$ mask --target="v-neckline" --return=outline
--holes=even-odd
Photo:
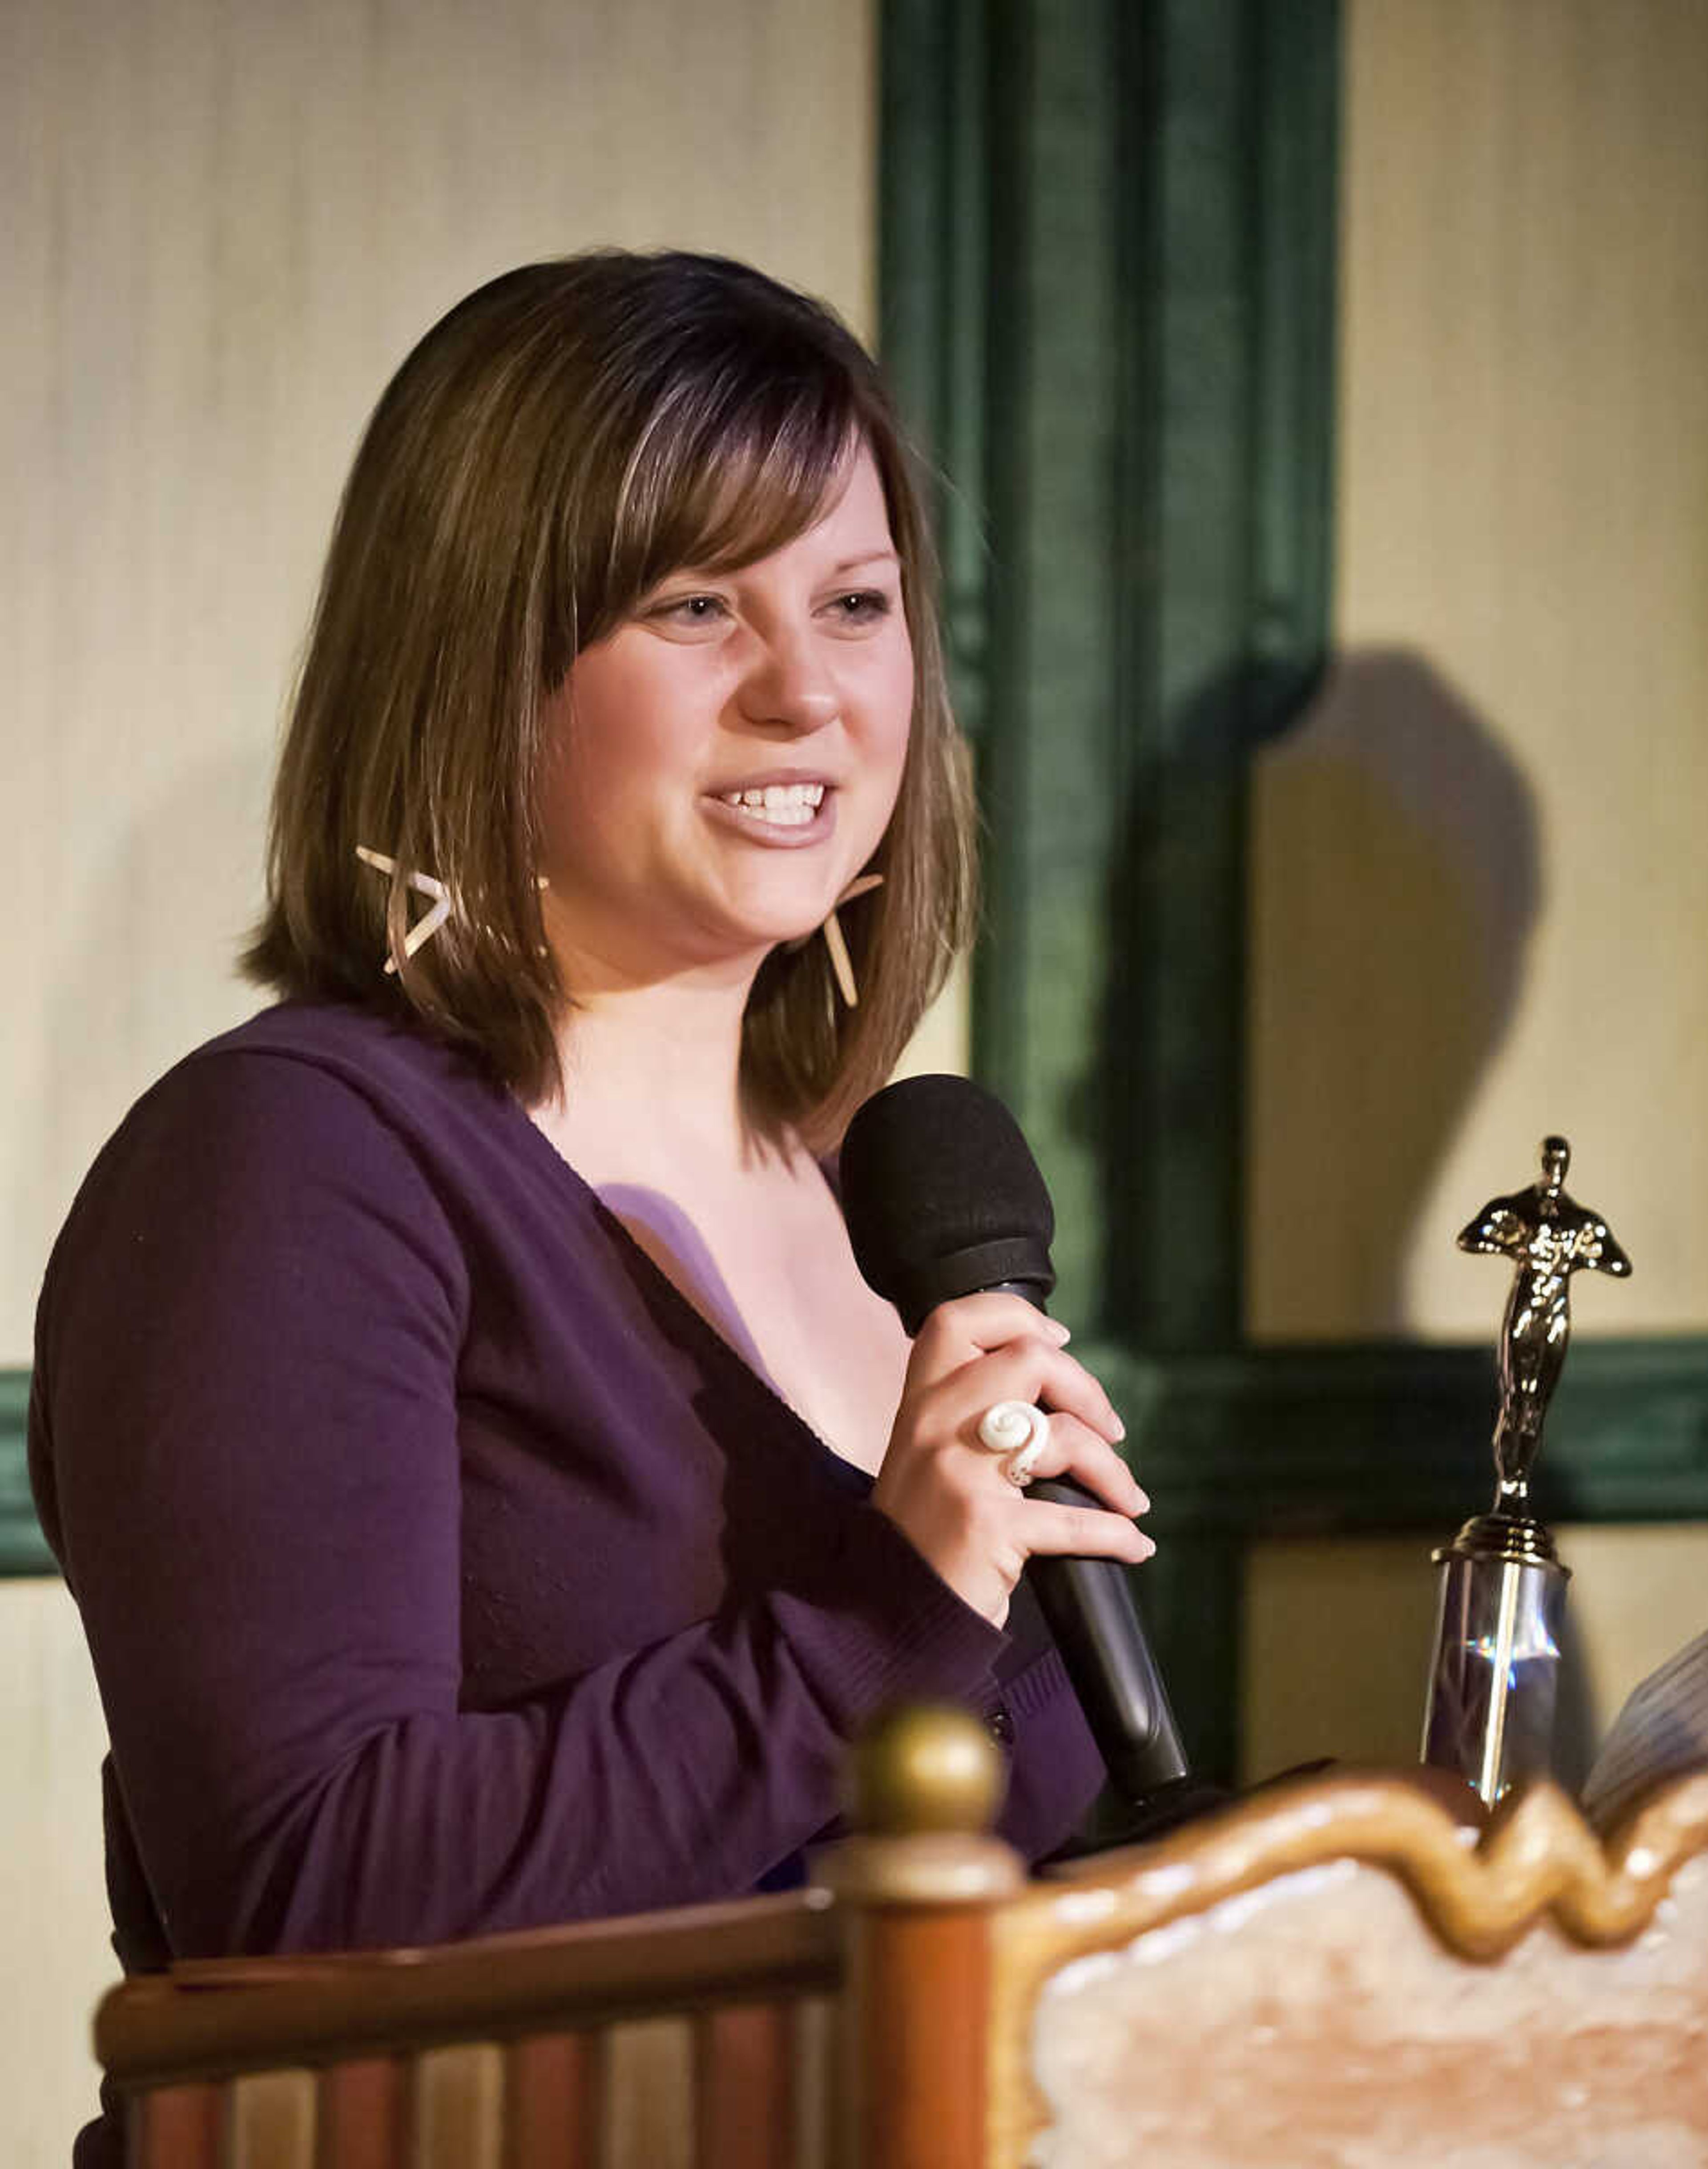
[[[506,1095],[510,1109],[567,1186],[571,1197],[591,1211],[596,1223],[624,1255],[634,1260],[678,1318],[750,1392],[757,1392],[774,1410],[780,1410],[812,1448],[827,1474],[847,1489],[868,1496],[875,1481],[874,1475],[838,1452],[809,1420],[680,1288],[513,1095]],[[822,1163],[813,1161],[840,1209],[836,1186]]]

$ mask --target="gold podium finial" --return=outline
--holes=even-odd
[[[867,1836],[907,1836],[934,1833],[978,1836],[989,1831],[999,1808],[1005,1782],[1003,1758],[985,1727],[966,1710],[953,1704],[928,1703],[904,1705],[884,1716],[865,1735],[854,1750],[850,1769],[851,1820],[856,1831]]]
[[[991,1834],[1007,1783],[1005,1759],[983,1724],[966,1708],[950,1703],[921,1703],[900,1706],[873,1723],[853,1750],[848,1767],[847,1796],[853,1836],[815,1857],[812,1873],[840,1899],[856,1905],[950,1906],[985,1902],[1019,1889],[1025,1874],[1022,1860],[1006,1842]]]

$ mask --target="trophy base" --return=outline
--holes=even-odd
[[[1432,1562],[1439,1565],[1455,1560],[1509,1563],[1514,1565],[1543,1565],[1551,1567],[1568,1580],[1571,1570],[1560,1564],[1551,1536],[1544,1525],[1530,1515],[1507,1513],[1498,1510],[1466,1521],[1451,1543],[1437,1548],[1432,1554]]]
[[[1456,1772],[1489,1807],[1518,1782],[1551,1774],[1553,1721],[1559,1663],[1559,1633],[1568,1572],[1552,1555],[1551,1541],[1540,1524],[1493,1514],[1468,1523],[1454,1543],[1433,1554],[1440,1572],[1439,1601],[1421,1760],[1429,1766]]]

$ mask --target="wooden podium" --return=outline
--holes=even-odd
[[[1155,1844],[1038,1882],[982,1830],[984,1736],[969,1719],[914,1714],[869,1751],[865,1834],[823,1857],[821,1886],[800,1894],[420,1951],[189,1965],[114,1989],[96,2016],[96,2052],[131,2103],[130,2169],[1433,2169],[1457,2161],[1481,2169],[1674,2169],[1708,2161],[1708,1772],[1673,1780],[1603,1845],[1551,1786],[1531,1790],[1482,1831],[1457,1819],[1407,1775],[1335,1775],[1272,1789]]]

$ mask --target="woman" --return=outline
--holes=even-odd
[[[1096,1764],[1053,1651],[1003,1627],[1011,1590],[1032,1551],[1148,1555],[1107,1398],[1026,1304],[992,1295],[944,1306],[913,1345],[856,1274],[825,1163],[852,1108],[883,1079],[968,927],[969,818],[930,610],[924,526],[893,420],[870,361],[824,309],[721,259],[604,253],[517,270],[460,303],[409,356],[371,419],[341,508],[274,801],[268,913],[247,961],[285,1001],[188,1058],[138,1104],[85,1183],[50,1268],[40,1319],[30,1452],[42,1518],[82,1611],[109,1719],[109,1882],[126,1969],[193,1954],[418,1942],[731,1895],[797,1877],[801,1849],[832,1822],[846,1742],[880,1703],[927,1693],[968,1698],[1013,1739],[1008,1834],[1035,1853],[1067,1833],[1096,1783]],[[1076,1470],[1111,1510],[1077,1512],[1025,1499],[976,1436],[992,1403],[1046,1400],[1056,1410],[1038,1471]]]

